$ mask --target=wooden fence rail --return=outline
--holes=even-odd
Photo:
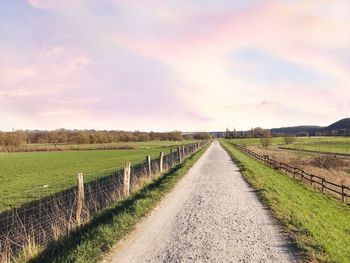
[[[350,187],[342,184],[341,185],[327,180],[325,178],[312,174],[306,172],[300,168],[291,166],[285,163],[278,162],[268,156],[258,154],[240,145],[235,145],[238,149],[248,154],[254,158],[273,168],[284,172],[289,175],[293,175],[293,178],[305,183],[309,183],[313,187],[317,188],[323,193],[326,191],[331,192],[340,198],[342,202],[346,202],[350,197]]]

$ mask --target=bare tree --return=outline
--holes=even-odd
[[[268,132],[266,132],[260,139],[261,145],[264,147],[268,147],[270,146],[272,142],[272,138],[270,133]]]
[[[291,144],[295,141],[295,137],[289,134],[285,135],[283,138],[284,142],[286,145]]]

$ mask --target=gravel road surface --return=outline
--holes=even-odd
[[[201,158],[175,188],[157,207],[152,213],[139,224],[134,232],[118,244],[113,252],[107,257],[106,262],[195,262],[295,262],[290,247],[266,209],[258,200],[254,192],[243,179],[237,167],[219,143],[215,141]]]

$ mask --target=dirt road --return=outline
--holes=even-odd
[[[254,192],[242,178],[240,173],[227,154],[218,142],[214,142],[207,151],[184,178],[180,181],[176,187],[161,203],[137,228],[134,232],[117,246],[114,253],[110,254],[106,262],[236,262],[294,262],[292,255],[289,251],[289,247],[283,239],[278,226],[274,224],[266,210],[258,200]]]

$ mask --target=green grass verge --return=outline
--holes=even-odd
[[[228,140],[220,140],[222,145],[242,168],[244,178],[250,183],[253,188],[257,189],[261,200],[269,207],[276,218],[284,225],[295,241],[296,246],[306,253],[310,259],[322,262],[350,262],[350,208],[331,197],[316,191],[300,183],[285,175],[262,164],[245,154],[241,152]]]
[[[179,179],[183,177],[209,146],[206,146],[195,154],[189,157],[182,163],[176,166],[157,179],[147,185],[140,190],[134,193],[127,199],[117,203],[112,207],[102,211],[94,217],[92,221],[66,237],[52,244],[36,258],[29,261],[33,263],[46,262],[44,263],[57,262],[63,263],[66,262],[88,263],[96,262],[103,258],[104,254],[112,248],[114,244],[124,236],[132,231],[137,223],[159,203],[166,193],[170,192]]]

